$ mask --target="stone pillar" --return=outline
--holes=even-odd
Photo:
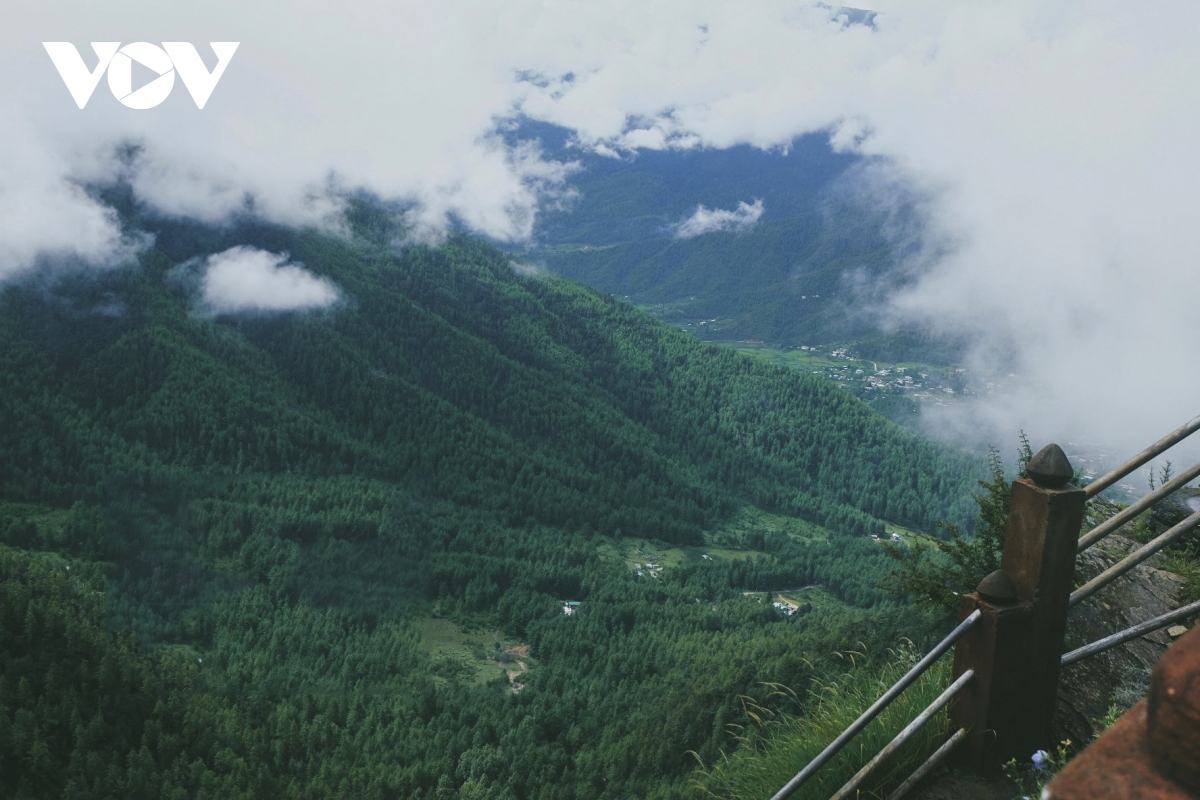
[[[984,579],[975,591],[961,598],[960,620],[978,608],[983,613],[980,622],[957,643],[954,670],[955,678],[969,668],[977,675],[951,707],[951,718],[970,732],[963,754],[976,767],[990,773],[1010,758],[1026,759],[1038,749],[1051,749],[1051,727],[1078,539],[1086,493],[1069,482],[1074,472],[1061,449],[1052,443],[1038,453],[1026,468],[1032,478],[1014,481],[1001,568]]]

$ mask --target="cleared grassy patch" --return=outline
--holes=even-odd
[[[450,620],[434,617],[417,618],[413,623],[421,635],[421,648],[439,668],[440,676],[446,679],[468,679],[478,684],[486,684],[505,677],[512,684],[534,664],[527,644],[505,638],[500,631],[466,632]]]
[[[740,353],[784,367],[800,370],[815,367],[823,367],[853,363],[849,359],[832,357],[826,353],[790,348],[785,349],[765,344],[727,343],[722,344]]]
[[[759,551],[751,550],[738,550],[713,547],[706,548],[694,548],[718,561],[744,561],[756,556],[765,555]]]
[[[841,611],[848,609],[848,605],[821,587],[817,586],[812,586],[799,591],[783,591],[775,593],[781,598],[802,608],[807,603],[813,611],[818,611],[834,609]]]
[[[782,588],[775,591],[747,591],[742,593],[743,596],[762,602],[783,600],[792,604],[805,613],[830,610],[839,613],[850,608],[847,604],[818,585],[804,587]]]
[[[909,548],[919,541],[923,541],[928,542],[932,537],[928,534],[906,528],[889,522],[885,522],[885,535],[881,537],[881,541],[896,541],[891,537],[895,535],[900,537],[900,542]]]
[[[718,529],[702,533],[706,544],[701,546],[676,546],[643,538],[602,538],[596,549],[602,559],[624,563],[627,568],[652,577],[658,577],[662,571],[688,563],[708,561],[743,561],[757,557],[767,557],[767,553],[760,549],[766,538],[782,535],[803,542],[827,541],[830,534],[825,528],[800,519],[770,513],[748,505]]]
[[[645,539],[635,538],[621,538],[619,539],[604,539],[597,547],[600,557],[606,560],[623,562],[628,569],[647,571],[650,565],[654,565],[655,571],[678,566],[699,556],[689,551],[695,550],[697,554],[701,551],[696,548],[681,548]]]
[[[732,547],[739,550],[754,549],[737,546],[748,541],[755,541],[758,537],[782,534],[797,540],[811,542],[829,540],[829,532],[821,526],[798,518],[774,514],[752,506],[746,506],[721,527],[707,533],[705,537],[707,542],[717,547]]]
[[[854,347],[854,343],[827,344],[820,346],[819,351],[803,350],[798,347],[781,347],[769,344],[749,344],[742,342],[721,342],[721,344],[740,353],[784,367],[800,370],[830,367],[848,367],[852,370],[858,368],[870,373],[885,369],[892,370],[902,369],[908,372],[924,371],[929,373],[946,370],[923,362],[906,361],[892,362],[859,357],[833,356],[831,351]]]
[[[627,568],[648,574],[659,575],[662,570],[677,567],[686,563],[702,562],[710,559],[714,561],[743,561],[756,556],[766,556],[762,551],[702,546],[676,547],[646,539],[624,538],[603,540],[596,548],[601,558],[624,563]]]

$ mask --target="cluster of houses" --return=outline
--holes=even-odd
[[[794,615],[798,610],[798,605],[792,602],[782,598],[772,602],[772,606],[778,609],[788,616]]]
[[[636,566],[636,574],[640,577],[648,573],[652,577],[657,578],[661,574],[662,568],[661,564],[646,562],[648,563],[638,563]]]
[[[890,535],[890,541],[898,543],[903,541],[901,536],[895,532]],[[881,540],[880,536],[876,534],[870,534],[871,538],[877,541]]]
[[[912,376],[904,375],[904,368],[895,368],[896,377],[892,378],[893,371],[889,369],[880,370],[866,377],[866,382],[871,389],[878,389],[886,387],[893,387],[901,389],[914,389],[921,388],[923,384],[915,382]],[[863,370],[856,368],[855,375],[863,374]],[[922,378],[927,376],[921,373]]]

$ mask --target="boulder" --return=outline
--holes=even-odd
[[[1192,488],[1186,487],[1178,490],[1155,506],[1151,513],[1150,523],[1155,532],[1161,532],[1173,526],[1200,509],[1200,488]],[[1195,537],[1197,533],[1193,532],[1187,538]]]

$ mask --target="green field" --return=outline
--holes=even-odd
[[[704,546],[673,546],[643,538],[624,537],[620,539],[604,538],[597,549],[600,556],[606,560],[623,562],[630,570],[639,570],[657,577],[661,570],[674,568],[684,564],[704,561],[706,556],[715,561],[743,561],[755,557],[767,557],[767,553],[751,545],[756,542],[761,543],[765,537],[783,534],[802,542],[828,542],[829,532],[820,526],[795,518],[769,513],[748,505],[717,530],[704,532]]]
[[[829,533],[825,528],[798,518],[773,514],[751,506],[746,506],[721,527],[714,531],[706,533],[705,540],[711,544],[729,547],[733,543],[742,543],[756,535],[769,535],[781,533],[798,540],[812,542],[829,540]]]
[[[506,677],[514,691],[519,691],[519,676],[528,671],[533,662],[528,645],[508,639],[500,631],[466,632],[450,620],[436,617],[422,617],[413,622],[421,636],[420,648],[436,664],[447,683],[453,677],[472,675],[474,682],[483,685]]]
[[[916,539],[925,539],[929,538],[929,534],[909,529],[889,522],[885,522],[885,531],[889,537],[893,534],[900,535],[905,544],[910,546]]]
[[[812,611],[835,610],[841,612],[845,611],[850,607],[819,585],[813,585],[805,587],[795,587],[773,592],[744,592],[744,596],[754,598],[762,602],[766,602],[768,598],[789,602],[801,608],[805,608],[805,613]]]

